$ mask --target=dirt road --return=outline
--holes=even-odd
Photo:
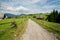
[[[54,35],[48,32],[39,25],[30,19],[29,19],[27,27],[25,33],[22,35],[21,40],[57,40],[54,36]]]

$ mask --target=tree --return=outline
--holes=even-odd
[[[56,22],[56,18],[58,17],[58,12],[57,9],[54,13],[54,22]]]
[[[4,20],[6,16],[5,13],[3,18]]]
[[[47,20],[51,22],[56,22],[56,19],[58,15],[58,11],[56,10],[52,10],[54,11],[49,14],[51,15],[48,15]]]
[[[56,22],[59,23],[60,23],[60,11],[59,14],[57,18],[56,17]]]

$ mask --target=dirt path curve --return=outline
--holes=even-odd
[[[54,34],[51,34],[44,29],[40,26],[30,19],[28,20],[28,24],[26,30],[26,31],[22,36],[21,40],[56,40],[54,36],[52,35]]]

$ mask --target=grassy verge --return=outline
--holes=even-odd
[[[38,20],[33,18],[31,19],[33,20],[43,27],[45,29],[50,32],[54,33],[56,37],[60,40],[60,24],[51,22],[46,21],[42,20]]]
[[[0,20],[0,30],[1,30],[10,26],[11,24],[11,19],[7,19],[5,20]]]
[[[27,19],[28,18],[16,18],[15,20],[17,27],[18,28],[10,28],[8,27],[10,27],[11,23],[11,19],[3,20],[0,21],[0,30],[6,29],[4,28],[8,28],[10,29],[2,31],[0,33],[0,40],[17,40],[21,35],[24,31],[26,25]]]

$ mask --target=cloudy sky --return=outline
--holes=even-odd
[[[44,12],[42,13],[46,12],[49,12],[53,10],[54,9],[58,9],[56,10],[60,11],[60,0],[0,0],[0,11],[5,12],[16,14],[27,13],[27,14],[30,13],[39,13]]]

